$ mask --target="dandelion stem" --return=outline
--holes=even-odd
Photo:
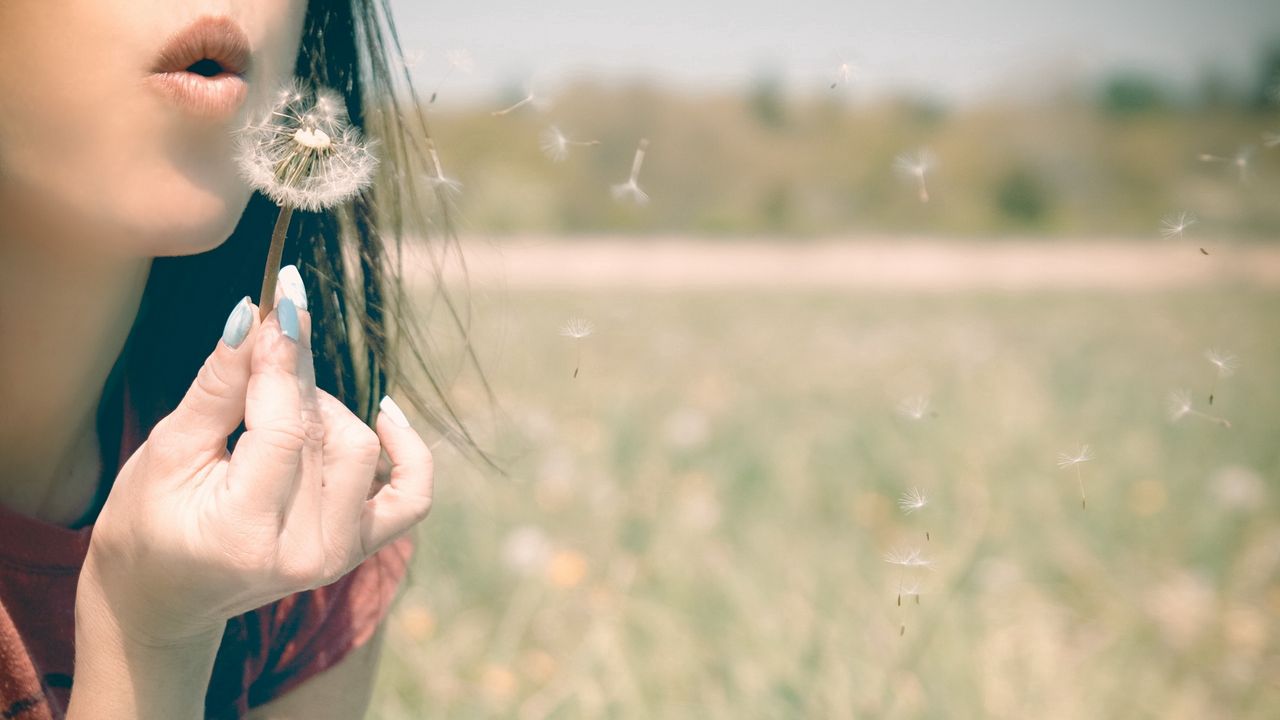
[[[260,319],[265,320],[274,306],[274,300],[275,288],[282,255],[284,242],[293,212],[293,206],[282,204],[273,231],[265,268],[260,298]]]
[[[1082,480],[1082,476],[1079,463],[1075,464],[1077,479],[1081,496],[1081,501],[1082,509],[1087,509],[1086,502],[1085,493]]]
[[[1192,409],[1187,412],[1200,417],[1205,420],[1215,424],[1220,425],[1227,429],[1231,429],[1231,423],[1224,418],[1193,409]]]

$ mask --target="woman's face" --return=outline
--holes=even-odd
[[[0,242],[58,242],[74,250],[158,256],[191,254],[216,247],[232,233],[252,191],[236,173],[231,132],[264,109],[277,85],[291,76],[299,47],[307,0],[0,0]],[[222,112],[198,112],[174,99],[153,76],[159,54],[173,36],[203,17],[225,18],[242,30],[250,48],[244,102]]]

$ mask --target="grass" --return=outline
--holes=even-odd
[[[487,477],[438,449],[437,506],[424,527],[410,583],[394,613],[372,711],[372,718],[680,718],[813,717],[1264,718],[1280,706],[1280,506],[1277,502],[1280,335],[1274,332],[1280,297],[1258,291],[1160,293],[874,294],[787,291],[740,292],[513,291],[494,305],[477,307],[493,380],[511,417],[497,435],[514,479]],[[1217,384],[1213,411],[1231,420],[1230,430],[1190,417],[1171,424],[1164,415],[1168,391],[1186,386],[1203,410],[1215,369],[1202,356],[1207,347],[1225,347],[1241,357],[1241,370]],[[594,321],[597,333],[581,341],[581,372],[573,379],[576,347],[556,331],[572,315]],[[1082,511],[1074,468],[1058,469],[1057,456],[1086,444],[1096,457],[1080,466],[1089,506]],[[934,568],[901,573],[884,555],[918,546]],[[913,421],[895,410],[904,397],[928,395],[931,413]],[[914,486],[928,494],[929,505],[907,516],[896,500]],[[922,597],[897,599],[899,582],[921,581]]]

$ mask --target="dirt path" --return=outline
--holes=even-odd
[[[906,238],[791,243],[670,238],[557,238],[521,237],[496,240],[466,239],[464,245],[469,274],[473,284],[536,288],[631,288],[802,287],[860,290],[950,291],[969,289],[1023,290],[1038,289],[1087,289],[1144,290],[1214,286],[1280,287],[1280,245],[1216,243],[1206,246],[1210,254],[1202,255],[1198,245],[1139,241],[1104,241],[1020,240],[981,242]],[[431,279],[430,263],[421,255],[408,263],[419,281]],[[458,276],[456,258],[449,264],[449,276]]]

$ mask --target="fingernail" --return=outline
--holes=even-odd
[[[308,310],[306,291],[296,265],[290,264],[281,268],[278,274],[277,283],[285,296],[292,300],[297,309]]]
[[[387,415],[397,426],[404,428],[409,428],[410,424],[406,416],[396,402],[389,396],[384,396],[380,402],[379,406],[383,414]]]
[[[276,309],[278,321],[282,333],[294,341],[298,341],[300,336],[299,325],[299,321],[296,307],[290,298],[284,297],[279,302]]]
[[[252,313],[250,309],[250,298],[246,296],[235,305],[227,319],[222,336],[222,341],[233,349],[238,348],[246,338],[252,326]]]

